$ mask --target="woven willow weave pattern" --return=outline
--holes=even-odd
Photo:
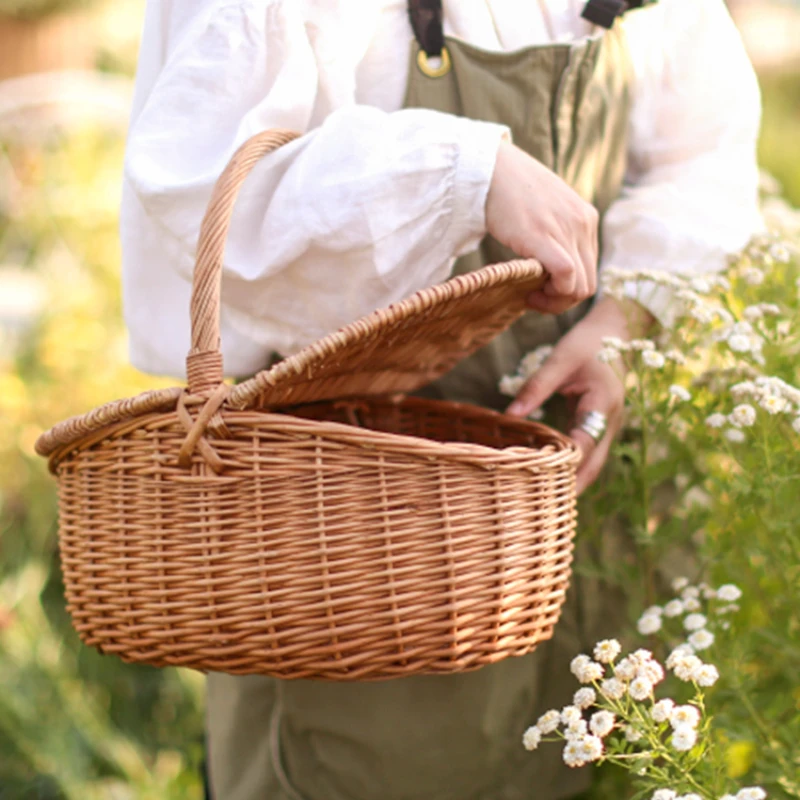
[[[263,133],[244,145],[221,177],[202,227],[192,306],[192,349],[187,364],[189,386],[117,401],[56,426],[36,443],[59,480],[59,534],[68,608],[84,642],[129,661],[295,678],[363,680],[467,670],[529,651],[551,634],[567,590],[575,524],[575,473],[579,457],[573,442],[547,427],[471,406],[398,396],[422,385],[492,338],[525,311],[525,295],[542,282],[542,268],[534,261],[496,265],[431,288],[358,321],[235,388],[223,383],[219,338],[220,275],[225,236],[237,190],[257,159],[295,136],[281,131]]]

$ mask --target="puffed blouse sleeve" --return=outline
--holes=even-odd
[[[188,292],[200,222],[214,183],[235,149],[250,136],[272,127],[290,128],[305,135],[262,160],[247,181],[236,206],[225,258],[223,285],[223,351],[227,374],[247,375],[264,366],[272,352],[288,354],[364,314],[446,278],[454,256],[475,248],[485,232],[485,201],[504,127],[422,109],[389,112],[355,103],[355,64],[369,45],[370,32],[362,17],[343,50],[327,54],[313,44],[315,28],[303,14],[308,4],[287,0],[242,0],[206,3],[170,46],[163,64],[132,122],[125,161],[122,224],[124,300],[133,364],[149,372],[180,374],[189,341]]]
[[[726,255],[741,248],[762,225],[758,208],[758,176],[756,149],[760,117],[760,95],[755,74],[723,0],[661,0],[657,5],[629,13],[624,19],[635,73],[628,170],[623,192],[604,217],[602,265],[628,270],[650,269],[699,274],[722,270],[726,263]],[[670,292],[645,285],[630,293],[664,323],[670,323]]]

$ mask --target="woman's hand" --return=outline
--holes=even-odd
[[[549,274],[548,282],[528,299],[531,307],[544,313],[559,313],[594,295],[597,284],[598,240],[598,214],[595,208],[584,200],[564,181],[540,162],[504,139],[499,148],[494,173],[486,201],[487,230],[500,242],[524,258],[537,258]]]
[[[613,367],[600,362],[597,357],[603,337],[614,336],[626,340],[642,334],[652,325],[653,319],[647,311],[632,301],[621,303],[611,298],[604,298],[595,305],[585,318],[560,340],[543,366],[523,387],[507,410],[510,415],[523,417],[542,405],[553,393],[558,393],[576,400],[570,437],[578,444],[583,454],[583,459],[578,471],[577,486],[579,494],[597,478],[608,456],[611,444],[622,424],[624,404],[624,390],[623,379]],[[599,443],[579,427],[582,418],[588,411],[599,411],[606,415],[608,428]]]

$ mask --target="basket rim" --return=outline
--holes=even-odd
[[[446,308],[449,314],[456,314],[480,300],[480,295],[490,289],[514,289],[514,307],[503,312],[516,318],[526,313],[525,297],[546,279],[544,268],[536,260],[515,260],[488,266],[423,289],[396,303],[373,312],[320,339],[270,368],[231,388],[221,407],[226,410],[268,409],[368,393],[357,391],[340,392],[342,370],[326,376],[326,368],[334,357],[351,358],[365,342],[371,341],[389,327],[420,319],[440,308]],[[133,397],[107,402],[86,413],[68,418],[40,435],[35,444],[35,451],[47,458],[56,450],[112,425],[151,413],[172,410],[182,395],[190,399],[206,399],[212,391],[191,395],[187,388],[177,387],[146,391]],[[490,341],[497,333],[496,326],[487,325],[473,334],[465,346],[453,349],[446,359],[426,371],[420,366],[416,371],[388,373],[391,379],[381,395],[414,391],[437,377],[467,355]],[[328,392],[318,389],[328,379]],[[307,386],[314,386],[314,392],[303,391]]]
[[[471,416],[502,418],[503,425],[523,431],[546,435],[549,441],[539,449],[516,445],[500,448],[469,442],[442,442],[410,434],[400,434],[353,426],[346,423],[295,416],[288,412],[265,409],[224,409],[223,416],[227,423],[234,424],[254,415],[258,416],[259,424],[280,423],[283,432],[302,438],[319,437],[345,445],[421,459],[436,459],[475,466],[486,470],[527,469],[534,471],[576,465],[581,457],[578,446],[565,434],[539,422],[509,417],[491,409],[461,402],[413,397],[368,397],[327,401],[416,406],[444,406],[455,413],[462,412]],[[177,418],[176,408],[133,416],[90,431],[76,440],[56,446],[49,454],[51,472],[55,471],[61,462],[77,451],[93,447],[106,439],[119,437],[144,427],[152,427],[161,417],[164,424],[173,424]]]

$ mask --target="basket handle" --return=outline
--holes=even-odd
[[[225,247],[234,205],[241,187],[257,162],[266,155],[299,137],[299,133],[284,129],[270,129],[257,134],[246,141],[237,149],[216,183],[200,228],[190,307],[191,333],[191,348],[186,361],[189,393],[193,394],[213,389],[223,381],[223,366],[220,337],[220,307],[221,279]]]

